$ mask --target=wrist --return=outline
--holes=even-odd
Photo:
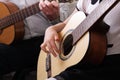
[[[58,24],[54,25],[53,29],[54,27],[54,31],[55,29],[58,33],[59,32],[64,28],[66,24],[63,22],[59,22]]]

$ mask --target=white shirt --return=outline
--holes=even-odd
[[[120,3],[118,3],[118,5],[113,8],[115,9],[113,9],[105,16],[104,21],[106,23],[111,26],[110,27],[110,28],[107,34],[108,44],[112,44],[114,45],[110,48],[108,48],[107,53],[107,55],[116,54],[120,53]],[[97,1],[95,4],[91,4],[91,0],[79,0],[77,4],[77,8],[80,10],[84,11],[85,13],[90,14],[99,4],[100,0],[94,0]]]

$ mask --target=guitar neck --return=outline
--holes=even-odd
[[[76,42],[77,43],[78,40],[92,27],[98,20],[102,20],[105,16],[113,7],[119,3],[119,0],[103,0],[99,5],[92,13],[88,15],[84,21],[80,24],[78,26],[75,30],[71,33],[73,37],[73,46]]]
[[[37,13],[40,12],[39,6],[39,2],[36,3],[28,7],[17,11],[1,19],[0,20],[0,29],[3,29],[8,26],[23,20],[28,17]]]

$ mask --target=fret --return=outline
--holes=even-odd
[[[12,23],[12,24],[17,22],[21,20],[19,19],[22,17],[18,16],[21,14],[17,12],[16,11],[13,15],[12,13],[12,18],[16,19],[14,20],[16,21]]]
[[[32,11],[33,7],[34,6],[28,8],[30,9],[27,9],[27,14],[30,15],[34,14]]]
[[[20,20],[24,19],[24,18],[23,14],[24,16],[23,10],[18,13],[20,17],[19,16],[19,21],[22,21]]]
[[[7,15],[6,20],[8,24],[5,25],[10,25],[11,24],[11,20],[9,15],[8,17]]]
[[[16,15],[12,16],[14,15],[11,15],[12,23],[16,21],[15,16]]]

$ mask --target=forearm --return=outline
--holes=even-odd
[[[65,26],[66,24],[63,22],[61,22],[59,23],[49,27],[50,28],[54,29],[56,32],[60,32]]]

